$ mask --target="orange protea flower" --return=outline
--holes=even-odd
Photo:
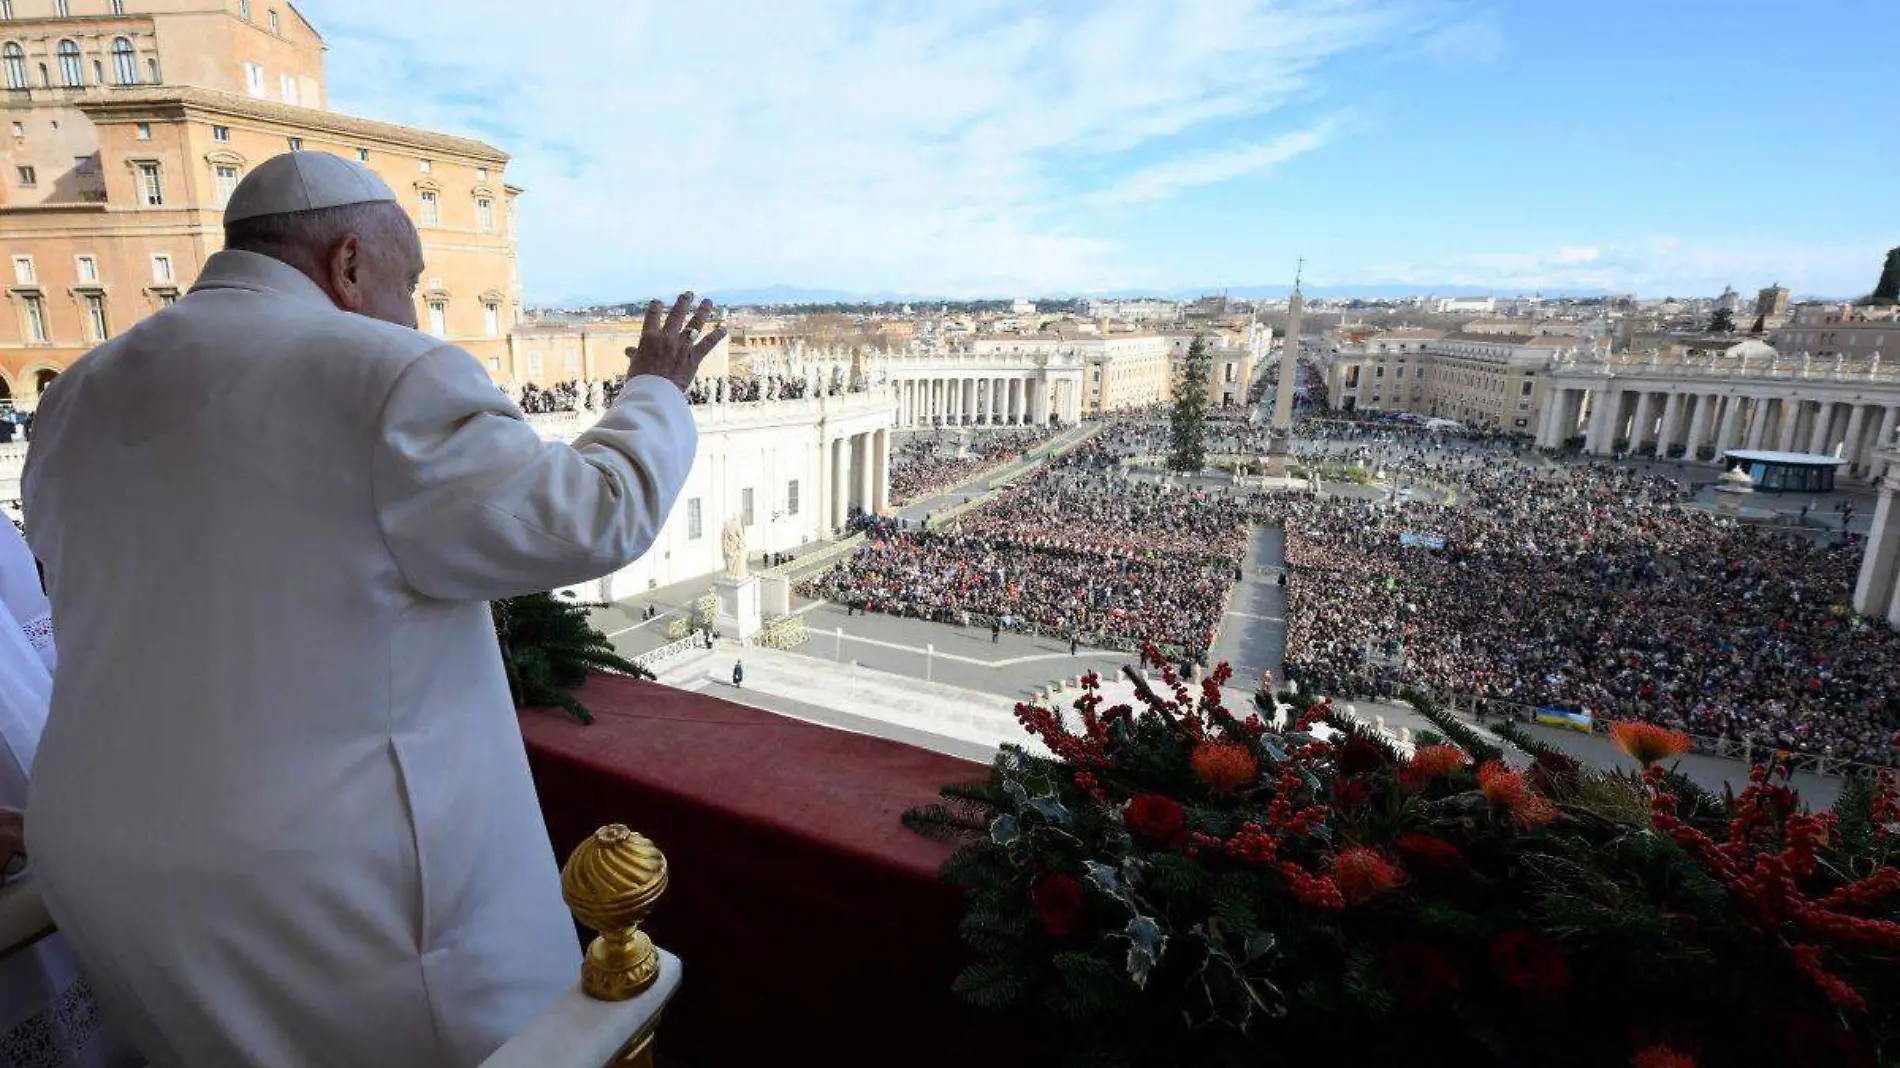
[[[1639,762],[1646,768],[1655,763],[1688,752],[1691,747],[1691,740],[1685,733],[1643,721],[1625,720],[1612,723],[1608,730],[1616,748]]]
[[[1467,755],[1456,747],[1446,743],[1419,747],[1414,751],[1409,767],[1418,776],[1425,778],[1448,775],[1463,765],[1467,759]]]
[[[1636,1053],[1632,1061],[1632,1068],[1696,1068],[1696,1062],[1692,1057],[1666,1046],[1657,1045],[1646,1048]]]
[[[1258,760],[1245,745],[1226,742],[1203,742],[1195,746],[1190,759],[1190,765],[1196,776],[1219,794],[1230,794],[1253,784],[1259,773]]]
[[[1510,769],[1500,761],[1492,760],[1483,765],[1479,772],[1480,788],[1486,798],[1495,805],[1508,810],[1517,821],[1527,827],[1539,826],[1550,822],[1556,817],[1556,808],[1549,800],[1535,793],[1523,774]]]
[[[1347,904],[1355,904],[1370,900],[1391,891],[1405,882],[1405,870],[1371,848],[1355,847],[1343,851],[1336,856],[1333,863],[1333,878]]]

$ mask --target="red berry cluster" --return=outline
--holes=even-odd
[[[1835,817],[1801,812],[1795,791],[1772,778],[1790,774],[1786,764],[1753,768],[1749,785],[1736,799],[1726,841],[1719,843],[1677,817],[1678,797],[1667,791],[1664,771],[1654,766],[1643,775],[1651,790],[1652,826],[1678,843],[1734,895],[1764,934],[1786,946],[1796,967],[1838,1008],[1864,1013],[1866,1001],[1852,985],[1828,969],[1824,958],[1826,945],[1900,953],[1900,924],[1852,915],[1842,909],[1863,908],[1900,889],[1900,871],[1886,867],[1816,898],[1801,885],[1819,871],[1819,852],[1835,829]]]

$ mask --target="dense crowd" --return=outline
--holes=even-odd
[[[1458,507],[1399,500],[1300,498],[1281,501],[1294,580],[1288,592],[1288,674],[1324,692],[1367,690],[1381,677],[1438,692],[1615,717],[1638,716],[1696,733],[1852,759],[1892,762],[1900,724],[1900,635],[1847,611],[1860,548],[1843,540],[1751,529],[1692,505],[1681,483],[1610,465],[1556,467],[1528,462],[1494,444],[1465,443],[1444,452],[1418,447],[1393,458],[1395,471],[1450,487],[1461,497]],[[1425,544],[1402,545],[1405,533],[1425,536]]]
[[[695,378],[684,391],[690,405],[699,405],[797,399],[820,395],[835,396],[848,392],[862,392],[864,387],[846,382],[841,375],[825,380],[804,376],[712,376]],[[599,409],[614,402],[625,382],[624,376],[602,379],[573,379],[545,386],[529,383],[510,393],[525,414],[545,414]]]
[[[943,531],[873,528],[865,546],[834,569],[809,581],[806,592],[865,610],[951,622],[989,623],[1037,633],[1077,637],[1092,644],[1132,646],[1148,639],[1201,658],[1211,644],[1245,538],[1246,518],[1236,500],[1123,481],[1111,446],[1094,439],[1044,466],[1034,477],[996,497]]]
[[[1895,763],[1900,742],[1900,634],[1847,609],[1861,551],[1850,537],[1752,528],[1696,505],[1683,482],[1610,464],[1551,465],[1520,441],[1478,430],[1433,432],[1414,424],[1335,418],[1302,423],[1299,451],[1309,458],[1345,459],[1387,469],[1390,492],[1357,496],[1199,493],[1126,477],[1117,460],[1165,451],[1166,422],[1147,418],[1113,421],[1095,438],[941,531],[877,528],[861,552],[811,583],[810,592],[870,610],[951,621],[998,616],[1026,629],[1107,644],[1154,640],[1193,655],[1206,651],[1215,635],[1250,525],[1283,525],[1288,565],[1287,675],[1320,692],[1368,693],[1390,683],[1522,706],[1586,710],[1601,718],[1638,716],[1697,733],[1849,759]]]
[[[1033,428],[1017,431],[1000,431],[977,435],[964,446],[955,435],[942,435],[932,432],[914,436],[897,449],[891,458],[890,491],[893,501],[901,504],[934,496],[949,487],[983,472],[1003,465],[1018,458],[1053,435],[1052,428]]]

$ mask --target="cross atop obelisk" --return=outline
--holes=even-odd
[[[1289,317],[1278,372],[1271,426],[1272,437],[1268,449],[1268,474],[1274,477],[1286,477],[1289,463],[1293,400],[1297,387],[1303,298],[1299,286],[1303,273],[1303,256],[1296,262],[1296,276],[1289,302]]]

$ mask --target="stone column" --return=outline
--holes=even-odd
[[[1620,406],[1619,392],[1607,384],[1592,390],[1592,409],[1589,429],[1587,433],[1586,452],[1592,455],[1610,455],[1613,450],[1616,411]]]
[[[1869,447],[1864,467],[1870,480],[1882,478],[1888,466],[1888,462],[1879,452],[1891,447],[1895,430],[1897,416],[1900,416],[1900,409],[1888,405],[1884,410],[1874,440]]]
[[[820,447],[817,451],[815,490],[811,503],[808,507],[801,505],[812,517],[812,525],[819,538],[829,537],[830,532],[829,525],[831,514],[831,494],[833,490],[833,476],[830,449],[821,430]]]
[[[876,446],[873,433],[866,432],[856,436],[857,455],[853,458],[857,466],[858,486],[858,503],[861,510],[873,514],[876,510]]]
[[[1670,450],[1677,442],[1685,394],[1671,393],[1666,396],[1662,412],[1655,453],[1658,459],[1667,459]]]
[[[1552,448],[1551,441],[1558,418],[1558,409],[1562,406],[1565,390],[1558,388],[1552,388],[1546,392],[1544,408],[1539,419],[1534,441],[1538,448]]]
[[[1695,462],[1700,447],[1707,438],[1711,412],[1717,397],[1705,394],[1697,394],[1692,397],[1693,404],[1689,425],[1688,439],[1685,445],[1685,459]]]
[[[1811,454],[1820,454],[1829,449],[1829,435],[1833,409],[1831,402],[1814,402],[1814,411],[1810,431],[1807,437],[1806,451]]]
[[[1734,447],[1742,430],[1743,406],[1743,398],[1732,395],[1726,398],[1715,444],[1715,459],[1719,462],[1727,451]]]
[[[1889,480],[1883,480],[1872,519],[1869,536],[1855,588],[1852,603],[1855,610],[1864,616],[1877,616],[1889,611],[1895,598],[1895,565],[1900,559],[1900,514],[1896,514],[1895,491]]]
[[[1031,396],[1030,417],[1034,426],[1047,425],[1049,412],[1049,384],[1046,378],[1037,377],[1029,380],[1032,390]]]
[[[849,440],[840,436],[832,442],[832,529],[842,528],[847,522],[850,493],[849,456]]]
[[[1017,425],[1019,421],[1021,394],[1021,380],[1017,378],[1007,379],[1006,422],[1011,425]]]
[[[1746,448],[1759,450],[1766,435],[1769,420],[1767,408],[1769,401],[1758,398],[1748,398],[1749,411],[1749,424]]]
[[[889,510],[889,494],[891,443],[889,430],[880,430],[875,433],[876,450],[875,477],[875,510],[880,514],[887,514]]]
[[[1645,389],[1638,394],[1628,439],[1627,451],[1634,456],[1651,434],[1651,425],[1653,410],[1654,394]]]
[[[1845,440],[1843,448],[1843,457],[1848,463],[1848,470],[1850,474],[1855,472],[1860,466],[1864,452],[1865,416],[1865,406],[1855,403],[1850,406],[1845,432]]]
[[[1775,448],[1781,451],[1792,451],[1795,447],[1795,433],[1801,406],[1805,402],[1792,398],[1783,398],[1780,403],[1781,407],[1781,415],[1779,429],[1775,439]]]

